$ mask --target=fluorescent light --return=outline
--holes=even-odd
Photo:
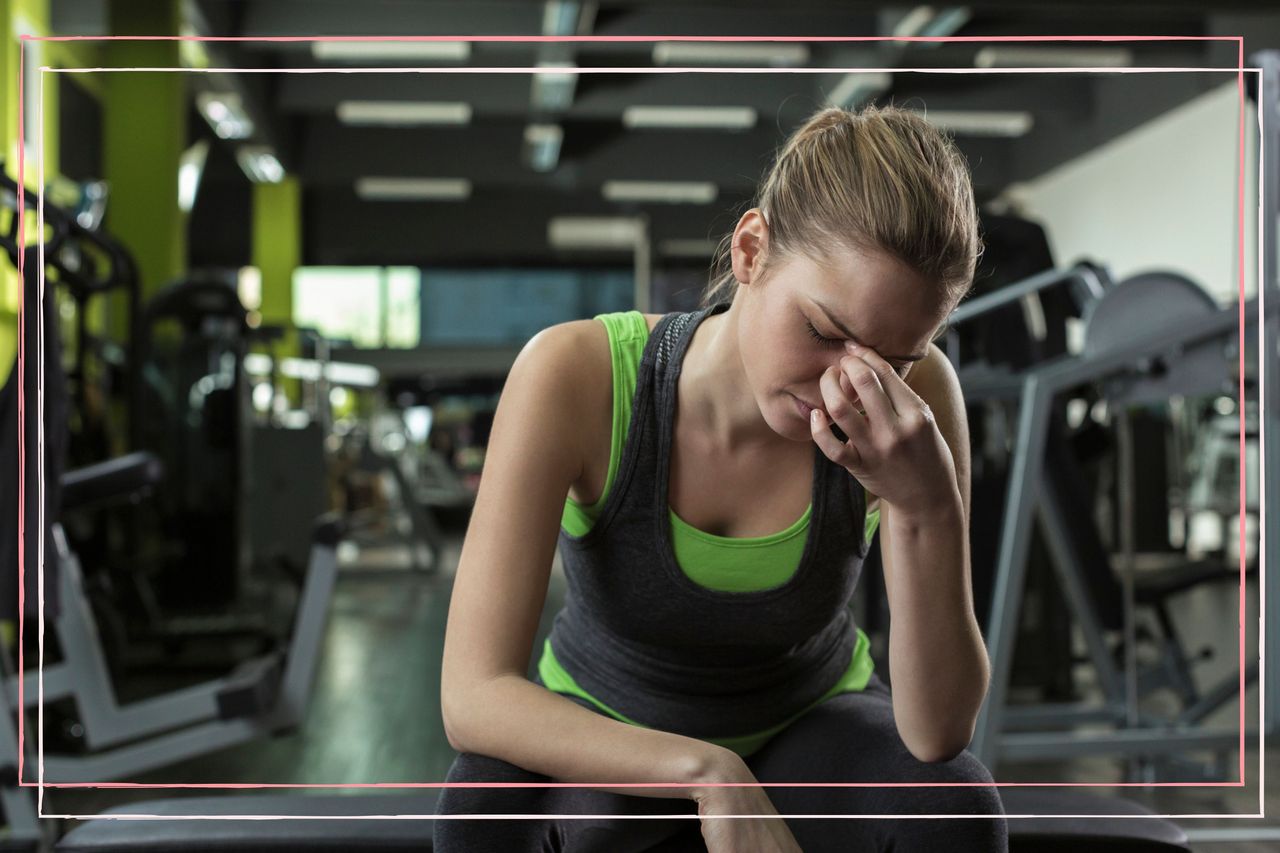
[[[971,10],[966,7],[954,7],[938,10],[931,6],[918,6],[904,16],[894,29],[893,35],[900,38],[921,37],[943,37],[955,34],[971,17]],[[935,47],[937,43],[925,43],[921,46]]]
[[[920,31],[919,35],[927,37],[943,37],[952,35],[960,30],[972,18],[971,11],[968,7],[951,7],[938,12],[933,19]],[[936,47],[939,43],[934,42],[924,44],[928,47]]]
[[[470,197],[472,186],[470,180],[449,178],[370,177],[363,177],[356,181],[356,194],[364,200],[464,200]]]
[[[341,101],[337,107],[337,117],[346,125],[387,125],[402,126],[425,125],[468,125],[472,115],[472,106],[464,102],[365,101]]]
[[[885,93],[892,83],[892,75],[884,72],[852,72],[844,75],[828,95],[827,105],[852,109]]]
[[[244,108],[239,94],[233,92],[225,93],[204,92],[197,95],[196,101],[199,110],[219,138],[224,139],[245,139],[251,136],[255,127]]]
[[[676,238],[660,241],[658,245],[658,254],[670,258],[711,258],[718,248],[718,242],[707,239],[689,239]]]
[[[975,55],[974,66],[981,68],[1025,67],[1126,67],[1132,64],[1132,54],[1130,50],[1121,48],[1001,47],[985,47]]]
[[[524,133],[523,161],[534,171],[543,172],[553,171],[557,165],[563,137],[562,127],[554,124],[531,124],[526,126]]]
[[[470,58],[470,43],[465,41],[388,41],[318,41],[312,43],[313,56],[319,60],[362,61],[465,61]]]
[[[534,109],[544,111],[566,111],[572,104],[578,75],[574,73],[562,72],[539,71],[534,73],[531,85],[531,101]],[[570,62],[539,62],[537,66],[545,68],[569,68],[576,67]]]
[[[287,357],[279,361],[279,372],[284,377],[314,382],[323,377],[333,384],[363,387],[376,387],[380,378],[380,372],[375,366],[345,362],[321,361],[313,359]],[[244,370],[248,375],[261,377],[270,375],[274,357],[263,353],[249,353],[244,358]]]
[[[341,385],[363,387],[377,387],[381,373],[375,366],[340,362],[325,362],[324,367],[324,376],[331,383]]]
[[[753,127],[757,121],[757,111],[749,107],[680,106],[631,106],[624,109],[622,121],[627,128],[665,128],[678,129],[697,128],[739,130]]]
[[[190,212],[193,208],[210,146],[209,139],[200,139],[181,154],[178,177],[178,198],[179,208],[185,212]]]
[[[808,45],[794,43],[778,44],[714,42],[682,42],[660,42],[654,45],[652,57],[654,65],[765,65],[775,67],[792,67],[807,64],[809,57]]]
[[[632,249],[645,234],[644,221],[634,217],[585,217],[563,216],[552,218],[548,224],[548,240],[552,247],[563,249]]]
[[[548,0],[544,4],[542,31],[543,35],[554,36],[571,36],[577,34],[588,34],[589,26],[584,33],[581,26],[585,18],[594,19],[594,3],[589,3],[587,13],[584,15],[583,4],[572,0]]]
[[[602,190],[603,195],[606,200],[617,202],[629,201],[665,203],[686,203],[705,204],[714,201],[718,191],[717,186],[710,182],[665,182],[643,181],[605,181]]]
[[[256,145],[240,145],[236,153],[236,159],[242,170],[253,183],[278,183],[283,180],[285,173],[283,167],[268,146]]]
[[[933,124],[958,135],[1014,137],[1025,135],[1033,127],[1034,119],[1030,112],[964,111],[929,110],[918,113]]]

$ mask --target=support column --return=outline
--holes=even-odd
[[[183,273],[186,267],[186,216],[178,206],[178,169],[186,138],[187,110],[187,77],[182,72],[136,71],[104,74],[104,166],[110,194],[105,227],[135,255],[144,299]],[[112,0],[109,7],[110,31],[116,35],[177,35],[181,24],[180,0]],[[175,41],[110,42],[104,51],[107,66],[119,68],[179,67],[179,43]],[[119,297],[111,302],[110,330],[122,339],[126,331],[124,301]]]
[[[42,35],[48,33],[49,0],[0,0],[0,93],[0,157],[4,157],[4,173],[18,180],[18,164],[19,69],[22,58],[21,34]],[[0,322],[0,384],[7,378],[17,351],[17,317],[21,290],[16,268],[5,253],[0,253]],[[57,170],[57,87],[46,80],[46,101],[44,105],[46,162],[46,174],[51,177]],[[26,184],[34,188],[38,179],[36,142],[40,136],[31,121],[24,130],[30,143],[26,152]],[[35,115],[35,93],[39,92],[38,75],[30,74],[23,81],[25,90],[24,105],[28,118]],[[27,69],[48,63],[39,56],[45,52],[45,44],[27,41]],[[28,221],[28,237],[34,234],[35,223]]]
[[[285,337],[274,349],[280,357],[298,355],[300,348],[297,335],[292,323],[293,301],[292,281],[294,272],[301,262],[301,189],[296,177],[288,176],[278,183],[255,183],[253,189],[252,233],[251,248],[252,263],[261,273],[261,321],[265,324],[285,326]],[[287,380],[284,384],[291,403],[297,404],[301,399],[297,382]]]

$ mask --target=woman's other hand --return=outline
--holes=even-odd
[[[765,792],[746,765],[736,754],[727,751],[715,767],[706,774],[707,786],[692,789],[701,822],[701,833],[709,853],[737,853],[742,850],[757,853],[801,853],[801,849],[784,820],[780,816]],[[759,819],[740,818],[716,818],[723,815],[760,815]],[[728,787],[716,783],[748,783]]]

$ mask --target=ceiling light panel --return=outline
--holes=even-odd
[[[997,111],[963,111],[929,110],[919,114],[936,126],[958,135],[980,136],[1015,137],[1024,135],[1030,131],[1034,123],[1034,119],[1031,113],[1014,111],[1003,112]]]
[[[1132,63],[1132,51],[1123,48],[987,47],[978,51],[973,64],[979,68],[1037,67],[1129,67]]]
[[[644,222],[633,217],[597,217],[561,216],[552,218],[548,224],[548,241],[552,247],[563,249],[633,249],[645,235]]]
[[[892,84],[892,75],[884,72],[852,72],[842,76],[827,96],[827,105],[853,109],[886,93]]]
[[[196,102],[199,111],[220,139],[247,139],[253,135],[254,125],[243,105],[240,95],[234,92],[203,92],[197,95]]]
[[[578,77],[576,73],[564,71],[536,71],[531,82],[531,103],[535,110],[546,112],[560,112],[566,110],[572,105]],[[557,62],[538,62],[539,68],[574,68],[573,63]]]
[[[283,180],[285,173],[282,165],[268,146],[254,145],[240,145],[236,152],[236,160],[247,177],[254,183],[278,183]]]
[[[464,102],[359,101],[341,101],[336,108],[337,116],[344,124],[356,126],[376,125],[380,126],[465,125],[471,123],[472,107]]]
[[[471,44],[465,41],[404,41],[387,40],[383,41],[318,41],[312,43],[313,56],[318,60],[352,62],[417,62],[421,61],[442,62],[464,62],[470,58]]]
[[[698,42],[660,42],[654,45],[652,57],[655,65],[735,65],[781,67],[793,67],[806,65],[810,55],[808,46],[800,43],[771,44],[765,43]]]
[[[718,193],[718,187],[712,182],[607,181],[602,186],[602,194],[606,200],[616,202],[688,203],[693,204],[706,204],[714,201]]]
[[[356,193],[361,199],[376,201],[447,200],[464,200],[470,197],[472,189],[471,183],[468,179],[445,178],[376,177],[366,177],[356,180]]]
[[[757,110],[748,107],[676,106],[631,106],[624,109],[622,120],[624,126],[631,128],[692,129],[741,130],[754,127],[758,120]]]
[[[558,163],[563,136],[563,128],[554,124],[531,124],[526,126],[524,134],[523,160],[527,166],[535,171],[544,173],[554,171]]]

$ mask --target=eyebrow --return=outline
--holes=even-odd
[[[826,317],[828,321],[847,337],[856,343],[863,345],[856,335],[836,320],[827,307],[822,303],[815,300],[811,300],[814,305],[821,310]],[[914,362],[921,360],[928,354],[898,356],[888,355],[882,355],[882,358],[888,360]]]

